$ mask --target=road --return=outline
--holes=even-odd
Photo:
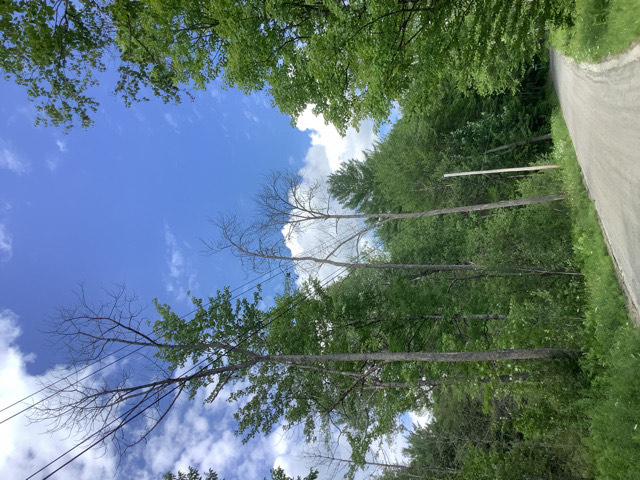
[[[636,322],[640,325],[640,103],[640,41],[624,54],[596,65],[578,64],[556,52],[551,52],[551,66],[553,80],[590,196],[595,202],[596,210],[621,281],[626,292],[630,311]]]

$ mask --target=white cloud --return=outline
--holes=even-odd
[[[30,422],[23,414],[15,417],[0,425],[0,469],[3,478],[25,478],[33,473],[77,444],[78,439],[67,431],[61,431],[51,434],[47,432],[47,425]],[[45,381],[44,377],[31,376],[26,369],[26,365],[33,357],[25,354],[14,344],[20,333],[17,315],[9,309],[0,310],[0,390],[0,406],[5,407],[41,388],[40,381]],[[81,480],[102,480],[112,479],[117,465],[117,459],[108,452],[100,451],[87,453],[71,463],[55,478]],[[23,402],[0,413],[0,419],[4,420],[24,408],[29,403]],[[70,455],[47,470],[50,472],[70,458]]]
[[[168,471],[186,470],[190,465],[202,471],[212,469],[228,480],[260,479],[268,475],[269,468],[282,466],[288,475],[305,476],[311,467],[318,467],[322,478],[330,478],[333,472],[343,472],[344,465],[318,465],[320,460],[309,454],[315,447],[303,443],[299,427],[286,431],[279,426],[269,435],[256,437],[243,444],[241,438],[233,435],[236,425],[233,415],[238,405],[227,402],[231,391],[226,387],[214,403],[204,404],[203,400],[212,391],[210,387],[199,391],[192,400],[179,400],[147,442],[137,445],[124,460],[118,472],[118,458],[112,450],[89,451],[64,468],[55,478],[79,480],[111,480],[115,478],[136,478],[140,480],[157,480]],[[0,425],[0,470],[3,474],[2,478],[25,478],[74,446],[79,439],[65,430],[47,434],[47,425],[29,422],[22,414]],[[40,389],[40,383],[50,377],[30,375],[25,368],[32,357],[21,352],[15,343],[20,334],[19,318],[12,310],[0,309],[0,381],[3,387],[0,391],[0,406],[4,407]],[[349,454],[343,439],[336,438],[335,456],[349,459]],[[386,443],[378,453],[398,461],[393,454],[400,447]],[[21,404],[0,414],[0,421],[25,407]],[[358,474],[357,479],[370,478],[371,470]],[[58,373],[67,373],[63,368],[55,368]],[[63,462],[57,462],[54,469]]]
[[[18,174],[22,174],[27,172],[29,166],[26,160],[22,159],[18,153],[15,150],[12,144],[3,140],[0,140],[0,168],[3,168]]]
[[[0,262],[4,262],[9,261],[12,257],[13,253],[12,246],[12,237],[7,232],[4,225],[0,223]]]
[[[256,123],[259,123],[259,118],[253,113],[247,110],[243,110],[243,112],[246,118]]]
[[[68,150],[67,143],[66,139],[57,139],[56,142],[57,146],[61,153],[66,153]]]
[[[165,277],[165,288],[167,292],[173,294],[178,301],[182,301],[187,300],[187,292],[193,290],[198,287],[196,269],[186,260],[182,249],[181,249],[175,236],[172,232],[168,224],[165,225],[166,264],[167,262],[168,273]],[[188,243],[183,246],[190,249]]]
[[[312,108],[308,106],[298,119],[296,126],[300,131],[310,131],[311,145],[325,147],[325,160],[328,164],[330,172],[337,170],[344,161],[354,158],[361,160],[364,158],[364,151],[372,148],[377,138],[373,126],[373,122],[369,120],[362,122],[359,127],[359,131],[350,127],[343,138],[333,125],[326,124],[322,116],[313,114]]]
[[[219,103],[221,102],[221,90],[219,86],[215,85],[211,86],[213,87],[207,89],[207,91],[211,94],[209,95]]]
[[[212,469],[227,480],[236,480],[269,478],[267,473],[270,468],[282,467],[288,475],[305,477],[311,468],[317,468],[320,472],[320,478],[333,478],[334,471],[338,470],[344,473],[344,464],[322,465],[323,461],[315,456],[312,452],[321,451],[322,447],[305,444],[299,427],[286,431],[279,425],[268,435],[258,435],[243,445],[242,439],[232,433],[236,426],[233,414],[236,410],[236,405],[226,401],[230,392],[227,387],[214,403],[204,405],[203,401],[210,389],[198,393],[192,401],[179,404],[170,412],[154,437],[138,451],[148,476],[140,480],[156,479],[168,471],[186,471],[191,466],[201,471]],[[344,447],[342,439],[335,452],[343,458],[349,458],[348,448]],[[357,479],[370,478],[371,469],[357,474]]]
[[[407,413],[412,424],[417,425],[423,427],[432,422],[434,419],[432,412],[425,410],[426,411],[418,412],[411,411]]]
[[[173,115],[169,113],[165,113],[164,116],[166,122],[175,129],[179,128],[178,127],[178,124],[176,120],[173,116]]]
[[[57,169],[61,162],[61,158],[57,155],[48,155],[46,158],[46,164],[48,169],[53,172]]]

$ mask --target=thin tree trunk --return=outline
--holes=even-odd
[[[267,355],[254,357],[257,362],[302,364],[332,362],[348,362],[369,361],[396,362],[400,361],[409,362],[448,362],[452,363],[467,362],[513,360],[546,359],[571,358],[577,356],[578,351],[569,349],[547,348],[538,348],[534,349],[509,349],[486,351],[452,352],[383,352],[361,353],[350,353],[307,355]]]
[[[323,258],[316,256],[303,256],[295,257],[284,255],[279,244],[272,244],[270,239],[263,242],[261,235],[264,231],[265,225],[258,225],[247,228],[241,227],[234,216],[222,216],[216,221],[223,239],[215,245],[207,244],[212,254],[228,248],[236,249],[236,256],[243,258],[253,258],[253,268],[263,260],[302,262],[308,261],[323,265],[352,268],[395,269],[411,269],[427,271],[465,271],[488,270],[499,271],[505,269],[495,268],[489,269],[472,265],[429,265],[351,262],[343,262],[329,259],[344,243],[385,224],[391,221],[404,219],[430,217],[454,213],[466,213],[529,205],[563,200],[567,197],[562,194],[552,195],[456,207],[437,209],[423,212],[360,214],[337,214],[319,211],[308,208],[296,207],[302,214],[295,217],[290,214],[287,224],[291,234],[299,223],[317,221],[336,221],[354,219],[377,220],[374,224],[365,227],[337,245],[330,253]],[[541,273],[549,273],[535,269],[526,269],[513,269],[511,270],[534,271]],[[268,221],[266,227],[273,227]],[[244,239],[249,239],[247,244]]]
[[[536,137],[526,140],[503,145],[493,148],[486,150],[481,155],[485,155],[493,153],[510,150],[518,146],[523,146],[531,143],[535,143],[547,140],[551,140],[552,138],[551,134],[547,134],[540,136]],[[473,156],[459,156],[462,158],[469,159],[474,158]]]
[[[434,387],[442,385],[445,381],[442,379],[427,379],[425,380],[420,380],[416,383],[406,382],[397,382],[375,381],[375,384],[362,387],[368,390],[382,390],[388,388],[412,388],[417,386],[420,387]],[[488,383],[496,379],[503,383],[511,383],[523,380],[527,380],[529,378],[529,374],[525,372],[517,374],[509,375],[503,375],[496,377],[469,378],[451,377],[446,380],[461,381],[468,381],[474,383],[481,384]]]
[[[511,270],[513,271],[535,273],[545,276],[554,274],[571,275],[582,275],[577,272],[549,271],[537,268],[533,268],[525,267],[521,268],[515,267],[508,269],[496,267],[488,267],[466,264],[412,264],[345,262],[310,256],[298,256],[296,257],[262,253],[258,251],[250,251],[245,249],[239,244],[232,245],[237,249],[240,254],[270,260],[301,262],[307,261],[316,263],[348,268],[384,269],[388,270],[397,269],[408,269],[428,271],[432,272],[453,271],[500,271]]]
[[[443,215],[453,213],[465,213],[503,208],[536,204],[562,200],[566,199],[566,195],[562,194],[524,198],[513,200],[508,200],[491,203],[473,205],[438,209],[422,212],[398,213],[358,214],[320,214],[308,220],[351,219],[387,219],[392,220],[396,219],[419,218]]]
[[[412,467],[407,465],[395,464],[371,461],[367,461],[365,460],[364,464],[369,465],[389,468],[404,469],[410,470]],[[429,471],[441,473],[459,473],[459,471],[455,469],[447,468],[441,467],[443,468],[424,466],[420,466],[419,469],[425,471]],[[331,461],[333,462],[346,463],[352,464],[355,463],[353,460],[334,457],[329,456],[325,455],[313,455],[313,457]]]
[[[547,134],[540,136],[536,137],[523,141],[516,142],[509,144],[504,145],[490,149],[485,151],[484,154],[492,153],[513,148],[517,146],[522,146],[526,145],[530,143],[534,143],[547,140],[551,140],[552,138],[551,134]]]
[[[448,173],[443,175],[443,178],[457,177],[464,176],[483,175],[497,173],[519,172],[528,171],[535,171],[540,170],[553,169],[558,168],[558,165],[541,165],[537,166],[519,167],[512,168],[508,168],[485,170],[462,172]]]

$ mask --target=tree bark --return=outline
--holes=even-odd
[[[558,165],[541,165],[537,166],[519,167],[512,168],[508,168],[485,170],[452,173],[444,174],[442,178],[445,178],[464,176],[483,175],[497,173],[505,173],[514,172],[533,171],[551,169],[558,168]]]
[[[566,199],[566,195],[562,194],[552,195],[501,201],[497,202],[465,206],[438,209],[422,212],[398,213],[360,214],[319,214],[317,217],[309,218],[309,220],[347,219],[387,219],[391,220],[398,219],[419,218],[443,215],[453,213],[465,213],[520,206],[557,201]]]
[[[534,143],[546,140],[551,140],[552,138],[551,134],[546,134],[541,136],[535,137],[528,140],[521,141],[508,144],[493,148],[485,151],[484,154],[493,153],[504,150],[513,148],[517,146],[523,146],[530,143]]]
[[[453,363],[465,362],[513,360],[546,359],[571,358],[577,356],[579,352],[569,349],[545,348],[538,348],[534,349],[509,349],[486,351],[452,352],[385,352],[328,354],[312,355],[266,355],[257,357],[257,362],[304,364],[309,363],[370,361],[393,362],[403,361],[408,362],[449,362]]]

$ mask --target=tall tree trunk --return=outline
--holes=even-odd
[[[547,140],[551,140],[552,138],[551,134],[545,134],[545,135],[534,137],[530,139],[500,146],[485,151],[484,154],[492,153],[513,148],[517,146],[522,146],[526,145],[530,143],[534,143]]]
[[[540,165],[536,166],[518,167],[511,168],[507,168],[484,170],[451,173],[443,174],[443,178],[458,177],[463,176],[484,175],[497,173],[521,172],[553,169],[558,168],[558,165]]]
[[[256,356],[254,360],[258,363],[268,362],[273,363],[286,363],[299,364],[333,362],[348,362],[369,361],[396,362],[400,361],[409,362],[467,362],[490,361],[569,358],[574,357],[580,352],[569,349],[545,348],[536,348],[534,349],[509,349],[485,351],[451,352],[383,352],[361,353],[350,353],[307,355],[264,355]]]
[[[422,212],[396,213],[360,214],[320,214],[308,220],[349,219],[386,219],[391,220],[398,219],[419,218],[443,215],[453,213],[465,213],[503,208],[536,204],[562,200],[566,199],[566,195],[562,194],[524,198],[513,200],[508,200],[490,203],[438,209]]]

